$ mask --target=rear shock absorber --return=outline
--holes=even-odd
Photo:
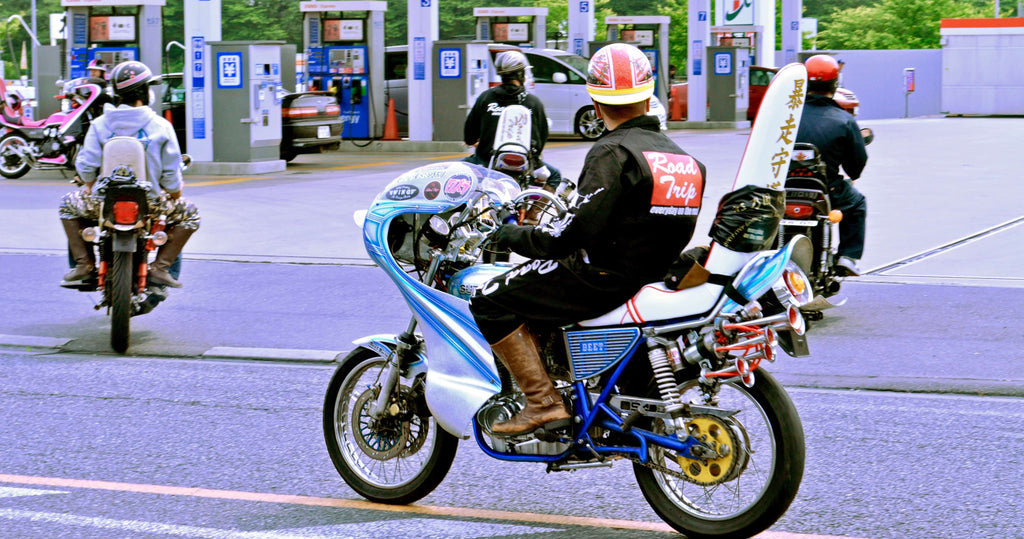
[[[665,346],[670,345],[668,342],[662,343],[653,338],[648,340],[648,355],[660,396],[665,403],[667,412],[675,417],[677,411],[683,408],[680,395],[677,388],[677,383],[674,376]]]

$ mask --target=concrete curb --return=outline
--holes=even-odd
[[[338,351],[302,349],[259,348],[237,347],[214,347],[201,354],[205,358],[251,359],[260,360],[288,360],[310,362],[335,362],[344,355],[346,351]]]
[[[810,389],[837,390],[859,390],[893,392],[950,394],[986,396],[1024,397],[1024,380],[1001,379],[919,378],[892,376],[850,376],[808,373],[771,372],[773,376],[786,387]],[[338,363],[349,351],[330,350],[242,347],[212,347],[199,355],[145,354],[138,357],[153,357],[187,359],[225,359],[293,362],[320,364]],[[0,348],[20,348],[43,349],[76,354],[104,353],[82,350],[69,350],[67,345],[75,339],[0,334]]]
[[[17,347],[38,348],[59,349],[67,345],[73,339],[16,335],[6,335],[0,334],[0,346]]]

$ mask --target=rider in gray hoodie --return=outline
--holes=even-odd
[[[115,136],[129,136],[138,138],[146,149],[146,177],[154,187],[151,213],[166,215],[168,241],[159,248],[156,258],[149,268],[148,279],[150,283],[175,287],[182,286],[167,270],[178,256],[190,236],[199,228],[200,220],[197,207],[181,196],[184,184],[181,173],[182,157],[172,125],[149,108],[149,84],[152,74],[148,67],[136,60],[117,64],[112,71],[110,79],[118,103],[117,107],[105,105],[104,114],[92,123],[76,160],[78,176],[83,185],[82,189],[66,194],[59,211],[62,224],[67,235],[72,257],[76,263],[75,268],[64,276],[65,284],[82,281],[92,275],[95,268],[94,252],[81,237],[84,221],[97,219],[101,199],[91,194],[102,163],[102,145]]]

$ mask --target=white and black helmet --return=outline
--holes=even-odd
[[[529,66],[527,59],[521,52],[512,50],[503,52],[498,55],[495,61],[495,66],[496,72],[500,75],[513,74],[521,71],[525,71]]]

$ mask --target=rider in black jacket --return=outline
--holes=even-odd
[[[518,51],[507,51],[498,55],[495,61],[495,69],[502,79],[502,84],[484,91],[477,99],[466,120],[464,127],[464,142],[469,146],[475,146],[475,152],[463,160],[486,167],[490,160],[499,119],[501,112],[508,106],[516,104],[524,106],[531,111],[531,149],[534,168],[547,167],[550,174],[545,183],[549,191],[555,192],[562,178],[559,170],[541,160],[541,153],[548,138],[548,125],[543,103],[535,96],[528,93],[524,85],[526,80],[526,71],[529,66],[525,55]]]
[[[539,226],[505,224],[496,233],[496,243],[532,259],[487,282],[472,299],[470,309],[496,357],[504,363],[528,399],[526,408],[514,418],[491,427],[494,434],[519,435],[543,427],[550,430],[568,424],[569,416],[545,369],[532,334],[598,316],[623,304],[645,284],[660,280],[693,235],[705,182],[705,167],[659,131],[659,122],[646,114],[655,83],[650,63],[640,49],[621,43],[602,47],[589,62],[587,89],[608,129],[592,146],[584,162],[575,203],[563,217]]]
[[[820,152],[826,167],[831,206],[842,211],[843,217],[839,224],[840,239],[836,269],[841,275],[860,275],[856,263],[863,255],[867,207],[865,196],[854,187],[854,181],[859,178],[867,162],[867,156],[864,138],[853,116],[841,108],[833,99],[838,83],[839,65],[835,59],[827,55],[814,55],[805,62],[808,73],[808,89],[806,101],[795,142],[813,143]],[[840,172],[840,166],[849,178],[848,182]]]

